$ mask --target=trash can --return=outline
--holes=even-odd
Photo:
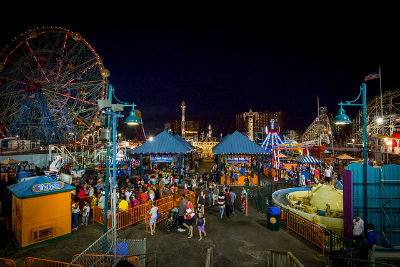
[[[267,218],[268,222],[267,224],[267,228],[272,231],[279,231],[280,210],[280,208],[278,207],[269,207],[267,213]]]

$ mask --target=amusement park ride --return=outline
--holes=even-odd
[[[86,133],[93,131],[99,112],[96,100],[106,97],[108,71],[104,67],[100,57],[80,34],[63,28],[55,27],[41,27],[23,33],[13,39],[9,45],[4,48],[0,54],[0,100],[2,104],[0,109],[1,137],[15,137],[28,140],[39,140],[41,144],[71,143],[82,139]]]

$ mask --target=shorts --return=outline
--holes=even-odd
[[[204,231],[204,226],[198,226],[198,231]]]
[[[331,177],[325,177],[325,182],[330,183],[331,179]]]
[[[192,218],[191,219],[187,219],[186,218],[185,223],[190,226],[192,225]]]
[[[157,219],[158,218],[151,218],[150,221],[149,225],[156,225]]]

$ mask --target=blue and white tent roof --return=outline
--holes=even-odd
[[[217,145],[212,148],[212,153],[217,154],[264,154],[267,152],[257,144],[248,139],[247,137],[237,131],[227,136],[220,141]]]
[[[180,140],[165,131],[161,132],[161,133],[154,137],[152,141],[148,141],[142,145],[131,151],[132,154],[137,154],[141,153],[145,154],[156,153],[186,153],[192,151],[189,146],[185,144]]]
[[[296,159],[297,162],[304,164],[320,164],[320,161],[311,156],[307,155],[303,156],[298,156]]]

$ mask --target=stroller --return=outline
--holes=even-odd
[[[170,233],[171,229],[175,227],[177,223],[178,219],[178,214],[179,210],[178,208],[174,208],[170,211],[165,224],[166,224],[167,232],[168,233]]]

